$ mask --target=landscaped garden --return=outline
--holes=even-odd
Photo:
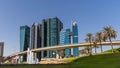
[[[88,56],[77,58],[71,58],[73,59],[66,61],[68,62],[72,62],[72,63],[64,65],[65,64],[61,65],[30,65],[16,66],[0,66],[0,68],[120,68],[120,53],[114,53],[116,54],[110,53],[104,53],[102,54],[95,55],[89,56]]]

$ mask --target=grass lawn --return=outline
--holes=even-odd
[[[37,65],[23,66],[0,66],[0,68],[120,68],[120,48],[116,48],[115,50],[114,48],[115,54],[112,54],[111,51],[112,50],[108,50],[102,53],[100,53],[96,55],[83,57],[74,57],[66,61],[67,62],[73,62],[71,64],[65,65]]]
[[[74,62],[72,64],[64,65],[41,65],[37,66],[39,65],[35,66],[30,65],[32,66],[0,66],[0,68],[120,68],[120,53],[113,54],[109,53],[108,54],[104,54],[89,56],[79,58],[77,57],[78,58],[73,58],[67,62]]]

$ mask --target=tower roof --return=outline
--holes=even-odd
[[[75,26],[76,24],[76,22],[73,22],[72,25]]]

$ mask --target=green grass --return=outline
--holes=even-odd
[[[79,58],[81,57],[73,57],[68,60],[65,60],[65,62],[69,63],[73,62],[73,61],[78,59]]]
[[[120,48],[114,48],[114,52],[116,53],[120,53]],[[112,50],[106,50],[108,51],[104,51],[107,52],[112,52]]]
[[[72,64],[66,65],[55,65],[51,66],[53,65],[39,66],[41,65],[37,66],[4,66],[0,67],[1,68],[120,68],[120,53],[114,53],[116,54],[108,53],[102,53],[102,54],[90,56],[82,57],[77,58],[79,57],[72,58],[66,62],[74,62]]]
[[[78,60],[74,60],[76,66],[77,64],[78,68],[79,66],[85,68],[87,67],[92,68],[115,68],[120,67],[120,54],[116,53],[118,54],[106,54],[91,56],[89,58],[89,56],[77,59]]]

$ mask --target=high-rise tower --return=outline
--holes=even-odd
[[[71,44],[71,38],[70,33],[70,29],[66,29],[65,37],[65,41],[64,44]],[[67,56],[71,55],[71,48],[67,48],[66,50],[65,48],[65,56]]]
[[[77,24],[78,23],[74,22],[72,24],[72,30],[73,40],[72,38],[73,42],[72,40],[73,43],[78,43],[78,29]],[[73,54],[74,56],[78,56],[80,54],[78,52],[79,48],[77,47],[75,48],[73,48]]]
[[[34,49],[42,47],[41,46],[41,25],[36,23],[33,23],[33,24],[30,30],[30,49]],[[41,52],[37,52],[39,53],[34,53],[34,57],[39,59],[40,61],[41,57]]]
[[[58,44],[63,45],[65,44],[65,37],[66,31],[65,30],[61,30],[60,33],[60,43]]]
[[[70,33],[70,29],[65,29],[67,30],[62,30],[60,33],[60,45],[62,45],[63,43],[63,45],[67,44],[71,44],[71,38]],[[64,56],[68,56],[71,55],[71,48],[66,48],[68,49],[64,49]]]
[[[43,19],[42,22],[42,37],[41,35],[42,39],[42,43],[41,41],[42,44],[42,47],[53,46],[60,44],[59,43],[59,33],[63,27],[63,25],[61,21],[56,17],[52,17],[54,18]],[[55,51],[51,51],[50,50],[46,51],[42,51],[42,57],[55,57]]]
[[[30,28],[29,27],[25,25],[26,26],[21,26],[20,29],[20,50],[21,52],[27,50],[27,49],[30,45]],[[24,55],[21,57],[21,61],[26,61],[27,58],[26,57],[28,56]]]

